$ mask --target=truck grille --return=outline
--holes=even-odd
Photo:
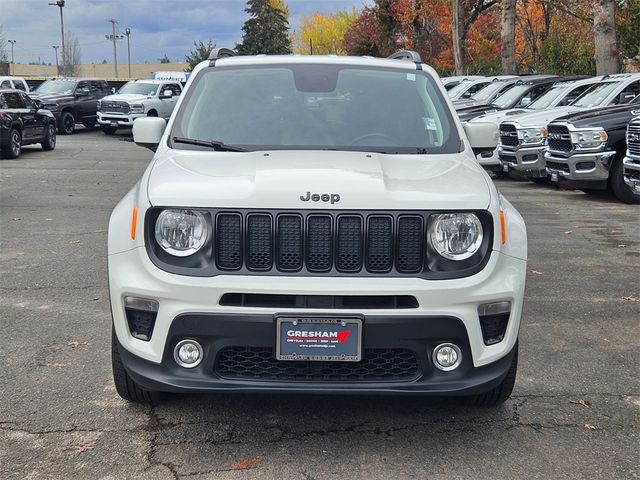
[[[636,123],[637,124],[629,124],[627,131],[627,144],[628,150],[630,154],[636,156],[640,156],[640,124]]]
[[[128,114],[130,111],[130,107],[127,102],[115,101],[102,101],[100,111],[104,113],[121,113]]]
[[[507,146],[514,146],[514,147],[519,145],[519,140],[517,136],[517,129],[515,125],[507,123],[501,123],[500,126],[500,141],[502,145]]]
[[[299,381],[351,382],[364,381],[412,381],[420,375],[417,356],[413,351],[405,349],[364,349],[362,361],[358,362],[312,362],[276,361],[272,347],[227,347],[219,353],[214,369],[215,373],[221,377],[231,379],[256,379],[264,381],[284,381],[288,380]]]
[[[356,214],[341,214],[334,217],[330,215],[310,213],[305,216],[297,213],[281,213],[274,216],[269,213],[249,213],[244,221],[241,213],[225,212],[216,215],[215,244],[215,258],[217,267],[221,270],[239,270],[244,265],[249,271],[266,271],[274,268],[281,272],[298,272],[304,269],[309,272],[328,272],[334,269],[341,273],[357,273],[363,269],[371,273],[387,273],[395,267],[401,273],[419,272],[422,268],[424,245],[424,221],[421,215],[403,215],[396,219],[389,215],[373,214],[365,218]],[[243,235],[243,223],[246,230]]]
[[[573,147],[568,129],[565,125],[550,124],[548,127],[548,135],[547,139],[548,143],[548,149],[553,151],[568,152],[572,151]]]

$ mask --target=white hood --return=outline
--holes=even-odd
[[[112,94],[102,98],[102,101],[119,101],[130,102],[141,101],[151,97],[146,95],[134,94]]]
[[[513,120],[522,126],[527,127],[546,127],[549,123],[557,118],[582,110],[582,108],[570,106],[565,106],[561,107],[558,107],[537,111],[520,116],[514,117]],[[510,121],[511,119],[506,118],[502,121]]]
[[[498,125],[503,121],[517,118],[520,116],[535,112],[535,110],[518,108],[519,109],[512,109],[502,110],[481,115],[468,121],[471,123],[475,122],[484,123],[492,123]]]
[[[438,155],[390,155],[356,152],[302,151],[237,152],[172,151],[163,147],[160,158],[150,172],[147,191],[150,203],[159,206],[189,206],[196,207],[302,209],[381,209],[386,210],[405,209],[487,209],[490,202],[491,194],[488,179],[478,164],[464,154]],[[306,197],[308,192],[312,194],[338,194],[341,200],[333,204],[321,201],[302,201],[300,197]]]

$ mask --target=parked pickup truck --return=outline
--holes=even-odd
[[[162,118],[168,120],[171,115],[182,90],[180,82],[174,81],[146,80],[134,80],[123,85],[117,93],[103,98],[98,102],[98,122],[105,134],[113,134],[119,128],[131,128],[136,118],[149,116]]]
[[[637,195],[640,194],[640,116],[632,120],[627,127],[627,151],[626,156],[623,162],[624,168],[623,174],[625,183],[633,193]]]
[[[545,156],[547,169],[552,181],[565,183],[569,186],[582,189],[588,193],[609,188],[618,199],[626,203],[640,203],[640,194],[632,192],[625,184],[623,176],[623,159],[626,149],[626,134],[627,126],[631,119],[640,114],[640,95],[629,104],[591,110],[581,112],[559,118],[548,125],[548,144]]]
[[[640,91],[640,74],[621,74],[608,76],[602,81],[594,85],[568,106],[552,108],[521,116],[514,120],[505,121],[500,124],[501,140],[498,149],[498,155],[503,171],[515,171],[517,175],[524,175],[532,179],[544,178],[546,175],[544,151],[546,147],[545,138],[548,124],[558,118],[578,112],[617,105],[628,104]]]

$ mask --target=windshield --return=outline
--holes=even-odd
[[[493,105],[498,107],[502,109],[510,108],[516,105],[525,94],[531,89],[531,85],[525,85],[516,85],[505,92],[496,98],[492,103]]]
[[[460,142],[453,118],[432,78],[420,71],[335,65],[297,64],[241,67],[217,67],[204,70],[197,75],[178,113],[171,137],[220,142],[228,146],[235,146],[250,150],[281,149],[314,149],[372,151],[384,153],[452,153],[460,151]],[[203,148],[182,142],[174,148]]]
[[[539,110],[543,110],[552,106],[556,100],[563,98],[565,94],[571,91],[571,86],[561,86],[553,87],[548,90],[533,102],[527,106],[528,109]]]
[[[40,85],[34,92],[41,93],[51,93],[68,94],[72,94],[76,86],[77,82],[73,81],[61,80],[47,80]]]
[[[589,108],[598,106],[602,104],[606,98],[620,86],[621,82],[603,82],[605,83],[600,83],[593,86],[586,91],[570,105],[583,108]]]
[[[157,92],[158,86],[157,84],[143,83],[132,82],[128,82],[119,89],[118,94],[136,94],[140,95],[153,96]]]
[[[460,96],[474,85],[474,81],[462,81],[446,92],[451,99],[456,99],[460,97]]]
[[[478,101],[488,101],[499,91],[506,86],[505,82],[501,82],[493,82],[484,87],[473,95],[472,94],[471,99]]]

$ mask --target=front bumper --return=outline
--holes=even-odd
[[[196,278],[163,272],[152,264],[144,247],[136,248],[109,256],[109,275],[113,322],[125,366],[141,385],[160,390],[268,390],[344,392],[349,391],[373,391],[438,393],[464,391],[499,382],[510,363],[509,356],[518,338],[526,271],[526,261],[493,251],[486,267],[473,276],[449,280],[428,280],[416,278],[316,277],[279,277],[224,275]],[[213,362],[222,348],[229,345],[274,347],[275,319],[276,315],[318,316],[327,315],[363,318],[363,348],[409,348],[417,355],[421,374],[410,381],[341,383],[315,382],[311,385],[298,381],[277,383],[255,379],[227,379],[214,374]],[[414,295],[419,307],[408,309],[374,308],[361,310],[313,308],[283,310],[278,308],[220,306],[222,294],[232,293],[311,295]],[[160,305],[150,342],[133,338],[129,330],[123,303],[125,295],[157,300]],[[485,345],[478,314],[478,305],[500,301],[511,301],[511,311],[504,339],[494,345]],[[462,347],[465,364],[452,372],[434,372],[428,357],[436,343],[456,341]],[[172,351],[179,338],[186,337],[202,339],[206,358],[201,366],[188,371],[177,366],[172,359]]]
[[[559,155],[554,152],[547,151],[545,154],[547,173],[552,176],[552,180],[560,177],[572,181],[585,181],[602,182],[608,179],[611,161],[616,152],[614,151],[609,151],[582,153],[574,153],[567,157]]]
[[[513,150],[499,146],[498,155],[504,171],[512,169],[532,177],[547,177],[546,166],[546,161],[544,155],[545,145],[529,147],[524,147]]]
[[[640,194],[640,157],[627,154],[623,161],[623,177],[626,185],[636,194]]]
[[[127,127],[132,128],[134,121],[138,118],[144,117],[147,115],[143,113],[131,114],[133,113],[128,114],[108,113],[99,112],[97,113],[98,121],[100,125],[110,126]]]
[[[476,159],[485,170],[492,171],[502,171],[502,166],[498,156],[498,148],[493,150],[490,156],[485,154],[480,154],[476,155]]]

